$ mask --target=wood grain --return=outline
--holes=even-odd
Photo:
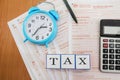
[[[38,3],[39,2],[45,1],[43,0],[0,0],[0,80],[30,80],[30,77],[28,73],[24,63],[21,57],[14,40],[8,27],[7,22],[12,19],[20,15],[26,11],[32,6]]]

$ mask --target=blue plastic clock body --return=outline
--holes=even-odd
[[[59,15],[58,14],[55,10],[51,10],[47,12],[47,11],[39,9],[38,7],[32,7],[31,9],[30,7],[28,14],[23,23],[23,33],[26,39],[23,41],[26,42],[27,40],[33,43],[42,45],[46,45],[47,48],[48,46],[48,44],[56,37],[57,33],[58,30],[56,21],[59,19]],[[32,15],[36,14],[37,13],[42,13],[48,15],[51,19],[53,23],[53,29],[51,33],[48,37],[49,38],[47,38],[43,40],[34,40],[30,38],[26,31],[26,24],[29,19]]]

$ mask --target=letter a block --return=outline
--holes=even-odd
[[[75,69],[75,55],[73,55],[67,54],[69,55],[61,55],[61,68],[64,69]]]
[[[49,68],[54,69],[60,69],[60,55],[55,54],[53,55],[52,53],[51,55],[47,55],[47,68],[48,68],[51,69]]]
[[[81,55],[80,53],[80,55],[76,55],[76,69],[90,69],[90,55],[88,54],[84,55],[86,54]]]

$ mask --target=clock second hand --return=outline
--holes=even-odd
[[[32,36],[33,36],[37,33],[39,29],[43,28],[47,28],[47,26],[42,26],[45,24],[42,25],[36,30]]]

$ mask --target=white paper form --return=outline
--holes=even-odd
[[[71,45],[72,53],[75,54],[81,54],[90,53],[91,55],[91,70],[85,71],[86,70],[81,70],[75,71],[77,70],[71,71],[70,72],[70,80],[118,80],[120,79],[119,74],[109,73],[103,73],[99,71],[99,38],[100,20],[103,19],[120,19],[120,0],[73,0],[69,0],[69,2],[71,5],[76,16],[77,16],[78,24],[75,24],[73,20],[72,22],[71,27],[72,34],[71,38],[72,38],[71,42],[72,46]]]
[[[64,70],[50,70],[46,69],[46,54],[55,54],[59,53],[57,54],[64,53],[70,53],[68,52],[69,50],[69,44],[68,46],[69,42],[68,43],[69,39],[69,25],[68,27],[69,23],[67,15],[66,17],[66,12],[63,11],[65,11],[64,8],[61,8],[59,9],[59,5],[61,5],[61,3],[57,1],[56,0],[56,5],[58,5],[58,7],[56,7],[56,9],[60,15],[60,19],[58,23],[58,32],[57,36],[53,42],[49,44],[49,48],[48,49],[44,46],[41,46],[33,44],[29,42],[23,43],[23,42],[25,38],[22,32],[22,25],[23,21],[27,14],[28,13],[25,13],[22,15],[14,19],[9,22],[8,22],[10,30],[11,30],[12,34],[13,35],[18,48],[23,59],[28,70],[32,80],[50,80],[48,79],[53,80],[67,80],[68,78],[67,76],[68,72]],[[50,8],[49,6],[47,7],[43,6],[48,9],[49,8]],[[63,46],[61,45],[66,44],[68,45]]]

